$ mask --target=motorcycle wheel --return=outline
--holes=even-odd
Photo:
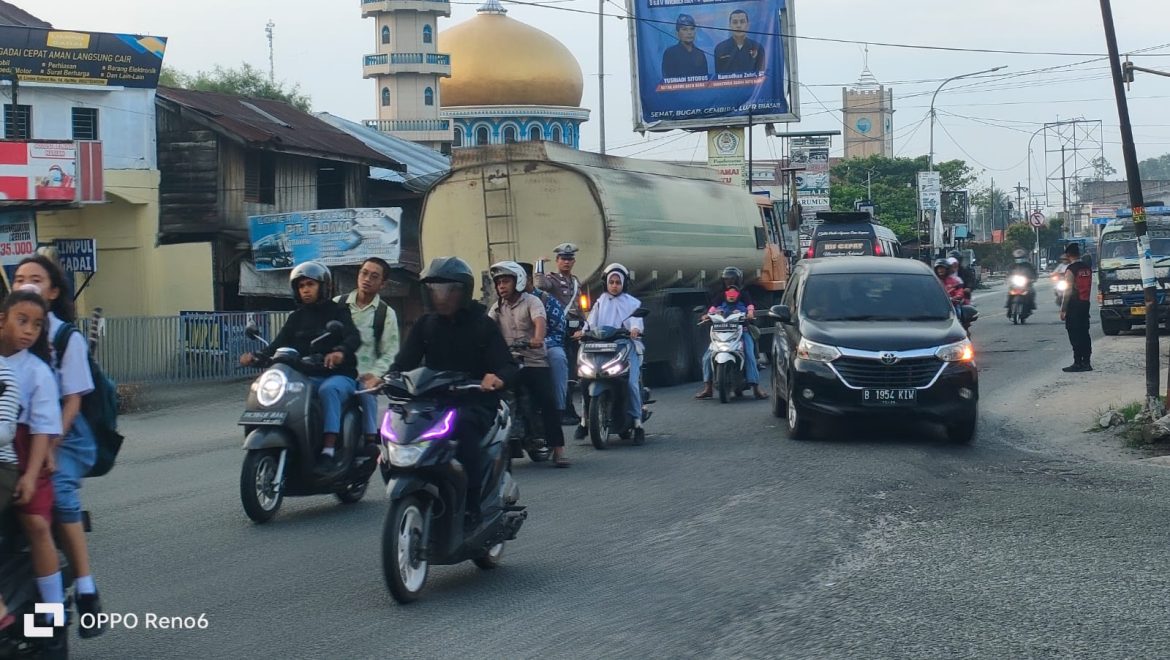
[[[731,369],[733,363],[725,362],[716,365],[715,381],[717,388],[719,399],[721,403],[727,403],[734,389],[734,375]]]
[[[527,450],[527,455],[532,462],[543,462],[548,460],[551,455],[551,450],[546,447],[541,447]]]
[[[279,461],[279,450],[251,450],[246,454],[241,471],[240,484],[241,501],[246,514],[254,523],[266,523],[274,517],[282,504],[283,493],[277,490],[277,484],[273,484]]]
[[[369,479],[368,476],[366,479],[350,483],[336,491],[334,495],[342,504],[354,504],[360,501],[364,496],[367,490]]]
[[[481,555],[473,559],[473,563],[482,570],[492,570],[499,566],[502,560],[505,547],[505,542],[500,542],[488,549]]]
[[[607,389],[597,396],[590,399],[589,410],[589,433],[591,442],[596,449],[603,450],[608,449],[608,438],[610,431],[611,406],[610,402],[611,394]]]
[[[427,560],[421,557],[425,549],[421,547],[423,529],[425,518],[424,508],[418,497],[409,496],[394,503],[389,509],[384,523],[382,543],[382,561],[384,577],[387,587],[396,601],[403,604],[411,603],[420,596],[426,582],[429,565]]]

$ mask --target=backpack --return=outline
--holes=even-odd
[[[374,349],[376,358],[382,358],[381,341],[384,332],[384,328],[388,313],[389,306],[380,296],[376,296],[376,309],[373,321],[374,339]],[[347,296],[343,295],[334,298],[334,302],[347,304]]]
[[[96,477],[106,475],[112,468],[123,442],[123,436],[117,432],[117,419],[119,400],[116,383],[104,374],[91,353],[87,353],[88,363],[94,386],[94,390],[83,396],[80,413],[85,419],[92,431],[97,449],[95,462],[85,477]],[[82,334],[72,323],[64,323],[53,337],[53,347],[57,357],[56,368],[59,370],[72,333]]]

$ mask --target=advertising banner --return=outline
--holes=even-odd
[[[59,262],[66,273],[93,274],[97,272],[96,245],[96,239],[54,239],[54,245],[57,250]]]
[[[802,224],[815,225],[820,222],[816,217],[817,212],[831,210],[830,197],[830,186],[829,155],[831,143],[829,137],[797,137],[790,140],[790,159],[792,167],[804,167],[804,170],[795,172],[798,200],[802,207]]]
[[[0,143],[0,200],[14,201],[63,202],[104,202],[104,186],[102,174],[102,151],[100,142],[7,141]]]
[[[708,131],[708,165],[719,173],[723,183],[740,187],[744,187],[746,183],[746,164],[744,144],[745,131],[741,128],[724,129]]]
[[[721,126],[741,126],[755,123],[800,121],[793,9],[793,0],[627,0],[630,33],[635,131],[654,131]]]
[[[31,210],[19,211],[0,212],[0,264],[4,269],[10,282],[14,276],[16,268],[20,261],[35,254],[37,245],[35,225],[35,216]]]
[[[314,260],[329,266],[342,265],[357,265],[367,258],[379,257],[391,264],[397,263],[401,255],[400,226],[402,211],[401,207],[326,210],[256,216],[249,217],[249,227],[254,263],[258,271],[287,269],[305,261]]]
[[[931,243],[936,249],[944,244],[944,232],[942,220],[942,205],[941,174],[936,171],[919,172],[917,177],[919,198],[919,208],[923,216],[923,220],[930,226]]]
[[[20,82],[34,82],[151,88],[157,87],[167,41],[166,37],[54,30],[12,26],[0,26],[0,78],[8,80],[17,75]]]

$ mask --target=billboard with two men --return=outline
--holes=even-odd
[[[634,85],[635,130],[648,131],[745,125],[752,123],[799,121],[798,84],[793,29],[793,0],[628,0],[631,16],[631,41]]]

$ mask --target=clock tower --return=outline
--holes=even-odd
[[[893,90],[880,84],[870,70],[867,60],[858,82],[852,88],[843,88],[843,121],[844,155],[845,159],[875,155],[894,157],[893,132]]]

